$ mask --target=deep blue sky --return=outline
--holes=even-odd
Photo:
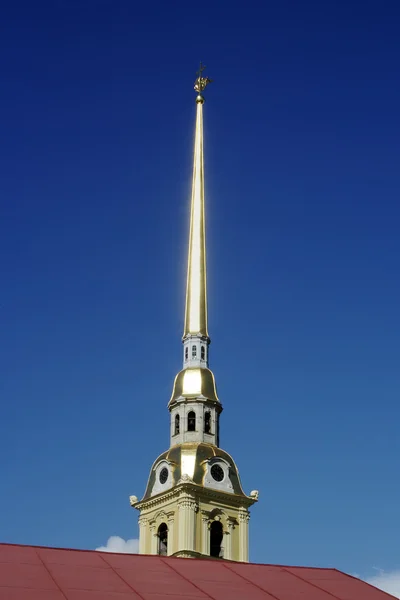
[[[399,42],[400,2],[378,1],[182,2],[147,2],[86,0],[16,1],[2,7],[0,39],[0,105],[1,399],[0,444],[1,458],[0,533],[2,541],[83,548],[104,544],[109,536],[137,537],[137,515],[129,506],[128,495],[142,495],[153,459],[168,446],[168,401],[175,373],[180,369],[191,163],[195,107],[192,87],[199,59],[206,62],[212,82],[205,107],[205,129],[211,362],[223,404],[222,445],[237,460],[245,490],[260,489],[260,501],[251,514],[251,555],[252,561],[331,566],[366,575],[375,567],[391,570],[400,567],[398,552],[400,489],[399,468],[400,211]]]

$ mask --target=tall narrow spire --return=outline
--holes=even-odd
[[[244,492],[240,482],[237,466],[230,455],[219,447],[220,418],[223,407],[218,397],[214,375],[209,368],[209,342],[207,323],[206,254],[205,239],[203,129],[203,91],[211,80],[203,76],[204,68],[201,64],[194,88],[196,92],[196,126],[193,170],[185,318],[183,340],[183,366],[175,378],[168,408],[170,415],[170,448],[158,457],[152,466],[145,494],[139,503],[136,496],[131,496],[129,503],[140,511],[139,524],[140,530],[139,553],[144,554],[156,554],[195,558],[203,555],[239,561],[248,561],[248,533],[249,507],[257,500],[258,492],[254,491],[248,497]]]
[[[194,153],[192,190],[187,279],[185,319],[183,337],[192,336],[200,336],[208,339],[207,312],[207,301],[205,227],[204,188],[204,163],[203,140],[203,110],[204,98],[202,93],[207,85],[211,80],[202,76],[204,68],[201,64],[194,87],[198,94],[196,98],[196,123]]]

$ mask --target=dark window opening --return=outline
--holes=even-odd
[[[159,527],[157,532],[158,538],[158,554],[162,556],[167,556],[168,544],[168,528],[166,524],[162,523]]]
[[[205,358],[205,347],[203,346],[201,346],[201,359],[204,360]]]
[[[188,348],[186,345],[185,352],[185,361],[189,360],[188,359]]]
[[[205,414],[204,419],[204,433],[209,434],[211,433],[211,413],[207,411]]]
[[[215,481],[220,482],[224,481],[225,474],[223,468],[218,464],[213,464],[210,470],[211,475]]]
[[[180,433],[180,417],[178,413],[175,417],[175,435],[176,435]]]
[[[188,431],[195,431],[196,427],[196,416],[195,412],[191,411],[188,414]]]
[[[192,348],[192,358],[196,358],[197,354],[197,349],[195,345],[193,345]]]
[[[160,472],[159,475],[159,480],[162,485],[166,483],[167,482],[169,473],[167,468],[165,467],[163,467]]]
[[[222,558],[222,550],[223,530],[222,525],[220,521],[212,521],[210,529],[210,556],[220,558]]]

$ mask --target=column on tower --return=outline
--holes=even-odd
[[[239,521],[239,561],[245,562],[249,562],[248,539],[248,528],[250,516],[249,512],[245,507],[240,508],[238,513]]]
[[[155,522],[151,523],[149,527],[150,533],[150,553],[153,554],[158,554],[158,547],[157,549],[158,544],[158,540]]]
[[[224,549],[224,559],[231,560],[232,558],[232,540],[233,532],[235,524],[233,519],[227,519],[226,527],[224,531],[223,545]]]
[[[198,509],[198,505],[193,497],[187,493],[183,493],[178,500],[178,509],[179,513],[178,517],[179,527],[179,532],[178,551],[196,551],[196,514]]]
[[[168,516],[168,555],[174,554],[175,550],[174,527],[175,523],[175,513],[170,513]]]
[[[210,548],[210,534],[209,530],[210,520],[210,512],[203,510],[201,512],[201,553],[208,556]]]
[[[147,523],[148,521],[146,517],[142,516],[140,516],[138,520],[139,528],[139,554],[145,554],[146,552],[146,533]]]

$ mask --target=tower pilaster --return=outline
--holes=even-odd
[[[241,507],[238,514],[239,520],[239,561],[248,562],[249,558],[249,544],[248,531],[250,516],[248,509]]]
[[[196,514],[198,510],[198,506],[194,497],[184,492],[180,497],[178,501],[179,529],[179,539],[178,552],[183,551],[196,552]]]
[[[145,554],[146,552],[146,529],[148,524],[148,520],[144,516],[140,516],[138,520],[139,530],[139,554]]]

